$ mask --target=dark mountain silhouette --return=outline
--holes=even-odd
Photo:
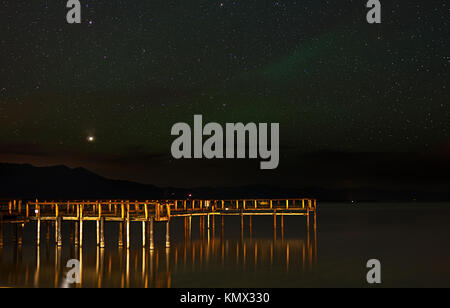
[[[145,196],[149,199],[162,197],[162,190],[152,185],[146,185],[128,181],[106,179],[83,168],[76,168],[72,169],[62,165],[47,167],[37,167],[27,164],[12,164],[0,163],[0,198],[49,199],[59,199],[68,198],[72,199],[93,198],[126,198],[141,197]]]
[[[169,187],[164,188],[128,181],[107,179],[83,168],[70,168],[62,165],[46,167],[37,167],[27,164],[18,164],[0,163],[0,198],[45,199],[89,199],[93,198],[100,199],[131,199],[188,198],[190,194],[192,198],[291,198],[305,197],[316,198],[322,201],[419,201],[450,201],[450,191],[434,192],[415,190],[393,190],[370,188],[332,189],[312,187],[308,188],[286,188],[263,185],[256,185],[237,187],[214,187],[180,188]]]

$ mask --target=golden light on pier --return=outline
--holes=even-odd
[[[105,240],[104,223],[118,223],[118,246],[130,249],[130,223],[139,222],[142,227],[142,247],[147,247],[151,250],[155,249],[154,236],[154,223],[165,223],[165,247],[170,249],[170,220],[179,217],[185,217],[186,238],[191,238],[191,225],[192,217],[200,217],[200,233],[202,237],[205,229],[208,233],[208,243],[210,239],[209,233],[211,228],[215,234],[215,216],[221,216],[221,233],[223,237],[225,216],[241,216],[241,233],[244,233],[244,216],[249,216],[249,231],[251,235],[251,217],[256,216],[273,216],[274,234],[274,241],[277,237],[277,217],[280,216],[281,236],[283,240],[284,216],[306,216],[306,226],[309,233],[310,215],[314,216],[314,228],[316,228],[317,218],[317,199],[299,198],[295,199],[227,199],[213,200],[209,199],[165,200],[81,200],[35,201],[10,200],[0,205],[0,210],[8,214],[2,216],[5,223],[17,223],[18,240],[21,244],[21,237],[23,225],[32,221],[36,221],[36,245],[40,246],[41,224],[46,222],[49,229],[49,221],[54,225],[55,235],[54,239],[56,246],[63,246],[61,231],[63,222],[73,222],[73,240],[76,246],[83,247],[83,222],[96,222],[96,241],[99,248],[105,248]],[[1,224],[0,223],[0,247],[3,243]],[[26,211],[22,209],[25,204]],[[10,217],[8,221],[4,219]]]

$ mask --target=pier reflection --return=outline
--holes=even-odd
[[[231,275],[242,275],[248,273],[268,272],[280,275],[287,273],[297,275],[306,271],[311,271],[317,261],[317,229],[316,224],[301,234],[293,237],[286,233],[282,216],[274,219],[273,235],[258,237],[258,230],[253,230],[252,225],[258,222],[258,218],[245,217],[241,217],[241,232],[227,237],[227,231],[223,216],[211,217],[203,216],[196,220],[194,225],[192,217],[186,217],[178,220],[179,227],[184,226],[184,238],[179,236],[175,242],[170,241],[174,235],[169,232],[150,249],[150,245],[143,246],[133,243],[128,250],[125,245],[107,245],[106,248],[86,245],[82,248],[76,245],[73,233],[68,236],[71,242],[58,247],[50,238],[50,232],[46,232],[46,236],[40,245],[23,245],[21,236],[22,232],[12,234],[21,239],[0,247],[0,286],[59,287],[176,287],[202,286],[209,287],[233,286]],[[66,266],[68,259],[77,259],[80,263],[80,284],[74,284],[67,280],[67,274],[70,269]]]

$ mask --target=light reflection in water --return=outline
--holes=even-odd
[[[227,237],[224,233],[223,217],[218,217],[220,224],[220,230],[216,230],[216,218],[212,216],[209,231],[205,222],[205,217],[199,218],[199,238],[192,238],[192,217],[184,218],[184,240],[171,243],[168,235],[165,239],[165,245],[155,244],[155,249],[151,251],[148,247],[136,247],[132,245],[130,249],[116,245],[109,245],[105,248],[93,247],[84,245],[84,249],[75,245],[73,231],[70,235],[70,242],[64,243],[63,247],[56,246],[51,240],[49,228],[45,236],[46,240],[42,241],[40,247],[31,244],[24,246],[18,242],[14,245],[0,246],[0,286],[55,287],[189,287],[192,282],[197,283],[206,277],[205,286],[213,286],[217,275],[229,273],[241,273],[263,271],[290,272],[299,273],[312,269],[317,257],[317,233],[315,228],[307,232],[301,237],[285,238],[283,220],[274,221],[273,239],[267,236],[259,238],[252,228],[252,220],[248,219],[248,230],[241,225],[240,237]],[[69,283],[66,279],[67,272],[66,263],[71,258],[79,259],[81,268],[80,276],[81,284],[77,285]],[[23,248],[27,250],[27,257],[23,260]]]

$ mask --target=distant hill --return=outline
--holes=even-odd
[[[146,185],[128,181],[116,180],[108,179],[91,172],[83,168],[76,168],[72,169],[63,165],[46,167],[37,167],[27,164],[18,164],[0,163],[0,198],[22,198],[26,199],[30,198],[49,199],[69,198],[73,199],[92,198],[140,198],[145,196],[145,198],[158,198],[162,197],[163,190],[151,185]]]
[[[450,201],[450,191],[436,192],[400,190],[391,190],[371,188],[337,189],[330,189],[313,187],[307,188],[284,188],[273,186],[258,185],[237,187],[216,187],[176,188],[172,187],[164,188],[128,181],[107,179],[83,168],[70,168],[62,165],[46,167],[37,167],[27,164],[20,164],[0,163],[0,198],[45,199],[121,199],[131,199],[186,198],[190,195],[194,198],[294,198],[305,197],[316,198],[322,201],[341,201],[348,202],[353,200],[358,201]]]

